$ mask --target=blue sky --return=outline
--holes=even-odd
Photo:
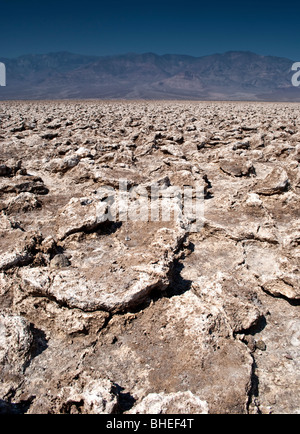
[[[288,0],[284,2],[254,0],[250,2],[209,0],[205,1],[177,0],[138,0],[75,1],[0,0],[0,57],[14,57],[19,55],[65,51],[83,54],[100,55],[111,55],[132,52],[140,53],[153,52],[160,54],[172,53],[198,56],[235,50],[250,51],[265,55],[281,56],[300,61],[299,26],[300,4]]]

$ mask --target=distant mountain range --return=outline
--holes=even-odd
[[[102,57],[79,55],[65,52],[40,55],[26,55],[12,59],[0,58],[0,62],[6,63],[7,87],[0,87],[0,100],[15,99],[97,99],[171,99],[194,100],[243,100],[266,101],[300,101],[300,88],[293,87],[291,83],[293,61],[285,58],[258,55],[250,52],[230,52],[200,57],[195,57],[184,55],[157,55],[152,53],[140,54],[131,54]]]

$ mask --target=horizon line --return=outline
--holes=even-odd
[[[149,55],[153,55],[158,57],[173,56],[182,56],[197,59],[214,56],[220,56],[228,54],[249,54],[254,55],[260,57],[267,57],[284,59],[292,61],[296,61],[290,58],[277,55],[265,54],[259,54],[253,51],[249,50],[230,50],[222,52],[216,52],[209,54],[196,56],[182,53],[168,53],[160,54],[150,51],[140,52],[128,52],[116,54],[99,55],[93,54],[87,54],[75,52],[64,50],[61,51],[55,51],[35,53],[28,53],[10,57],[0,56],[0,59],[12,60],[30,56],[45,56],[63,54],[73,55],[94,58],[98,59],[101,58],[109,58],[127,56],[133,55],[138,56]]]

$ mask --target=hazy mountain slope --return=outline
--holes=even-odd
[[[7,66],[7,86],[0,88],[0,99],[51,99],[74,98],[118,98],[133,99],[138,98],[161,99],[248,100],[300,101],[300,89],[293,87],[291,83],[293,61],[285,58],[262,56],[249,52],[230,52],[201,57],[181,55],[132,54],[106,57],[87,56],[63,52],[40,55],[28,55],[13,59],[0,59]]]

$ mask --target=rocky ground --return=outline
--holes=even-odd
[[[0,413],[165,413],[300,413],[300,306],[300,240],[299,219],[300,197],[300,117],[298,104],[163,102],[13,102],[0,104]],[[107,212],[105,185],[117,190],[120,179],[126,179],[129,187],[148,189],[155,181],[167,192],[175,186],[201,184],[205,188],[204,219],[200,229],[177,217],[167,221],[108,221],[101,217]]]

